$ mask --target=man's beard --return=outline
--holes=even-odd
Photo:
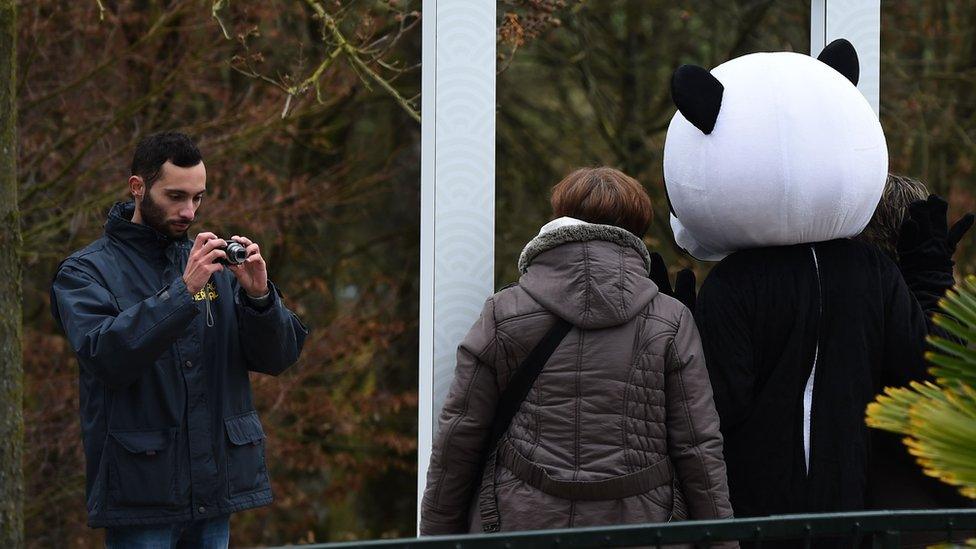
[[[187,229],[176,230],[166,218],[166,214],[162,207],[152,199],[151,194],[147,192],[140,205],[139,210],[144,224],[154,229],[165,236],[175,239],[182,238],[187,232],[192,221],[178,221],[187,223]]]

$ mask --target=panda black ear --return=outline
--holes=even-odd
[[[856,51],[851,43],[848,40],[840,38],[833,41],[824,48],[822,52],[818,55],[817,59],[838,71],[856,86],[859,79],[859,63]]]
[[[672,99],[681,114],[690,122],[705,134],[709,134],[713,131],[720,109],[725,86],[709,72],[701,67],[693,65],[682,65],[673,73],[671,81],[671,91]]]

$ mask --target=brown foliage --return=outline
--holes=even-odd
[[[241,55],[250,55],[288,82],[295,58],[319,56],[326,46],[289,41],[300,27],[315,32],[305,9],[289,14],[268,3],[252,3],[228,15],[226,23],[246,31],[250,46],[291,45],[257,54],[224,37],[206,2],[195,0],[104,0],[101,14],[96,3],[41,0],[21,8],[20,175],[25,234],[25,317],[27,535],[33,546],[94,546],[103,534],[85,527],[84,470],[78,416],[77,363],[49,316],[47,290],[58,260],[97,237],[109,205],[124,196],[134,141],[148,132],[173,128],[196,136],[207,163],[210,191],[196,229],[249,235],[261,243],[274,280],[283,288],[288,303],[313,330],[300,363],[280,378],[253,377],[255,396],[269,436],[269,460],[277,501],[273,507],[236,515],[232,523],[234,544],[248,545],[411,533],[414,516],[416,401],[414,359],[416,306],[417,176],[413,144],[420,140],[417,124],[383,93],[371,93],[351,64],[336,64],[318,80],[320,101],[296,93],[285,119],[280,115],[288,96],[279,86],[240,72]],[[377,484],[407,486],[402,502],[373,517],[361,513]],[[399,23],[380,13],[354,37],[375,40]],[[417,38],[403,35],[395,54],[420,58]],[[419,73],[397,82],[406,93],[417,94]]]
[[[899,2],[883,3],[881,79],[882,107],[881,118],[888,140],[891,171],[920,179],[927,185],[930,191],[941,195],[949,201],[951,218],[968,211],[976,211],[976,196],[973,182],[976,153],[976,64],[976,2],[969,0],[964,2],[937,1],[916,4]],[[972,273],[976,265],[976,250],[970,233],[960,244],[957,260],[960,272]]]
[[[500,70],[504,70],[514,59],[516,52],[522,47],[553,29],[561,25],[560,14],[570,3],[577,7],[583,0],[504,0],[499,6],[498,40],[499,48],[498,58]]]

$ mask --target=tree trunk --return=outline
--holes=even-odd
[[[0,547],[19,548],[24,547],[23,509],[24,493],[23,470],[23,451],[24,429],[22,409],[23,402],[21,265],[19,255],[21,240],[17,190],[16,89],[16,0],[0,0]]]

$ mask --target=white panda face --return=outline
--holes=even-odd
[[[825,63],[805,55],[783,52],[750,54],[722,64],[710,72],[724,87],[714,127],[708,135],[677,111],[667,132],[664,154],[665,183],[673,211],[671,222],[677,243],[698,259],[715,261],[738,249],[815,242],[855,236],[867,225],[880,199],[887,173],[888,159],[885,138],[879,121],[866,100],[848,79]]]

